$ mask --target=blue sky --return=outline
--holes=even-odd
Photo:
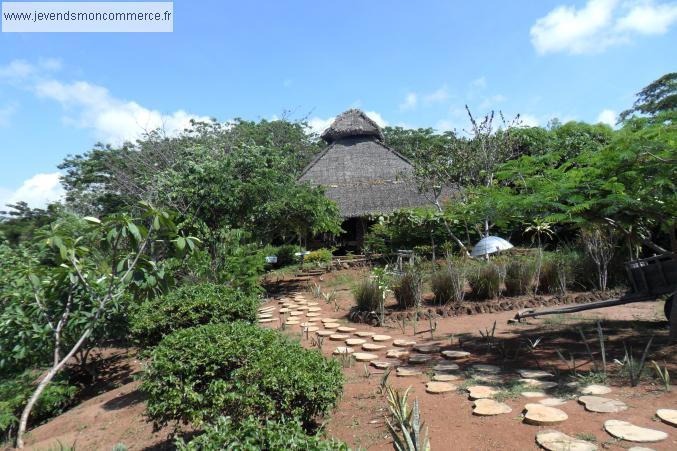
[[[291,110],[291,118],[306,118],[319,131],[337,114],[350,107],[360,107],[384,124],[461,130],[466,124],[463,108],[466,102],[477,115],[498,108],[510,116],[521,113],[524,123],[545,125],[551,119],[613,122],[615,114],[631,105],[634,92],[665,73],[677,70],[677,2],[664,0],[569,0],[453,1],[350,0],[339,3],[308,0],[231,2],[178,0],[174,4],[174,33],[0,33],[0,203],[24,199],[36,207],[61,195],[56,165],[67,155],[86,152],[97,141],[118,143],[160,125],[172,134],[193,117],[271,119]]]

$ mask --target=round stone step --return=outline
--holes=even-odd
[[[621,401],[597,396],[586,395],[578,398],[578,402],[584,405],[586,410],[598,413],[617,413],[628,409],[627,405]]]
[[[408,358],[408,363],[413,364],[423,364],[429,362],[432,358],[428,355],[424,355],[418,354],[416,355],[410,355],[409,360]]]
[[[319,307],[308,307],[308,312],[319,312],[323,310]]]
[[[354,357],[356,361],[362,362],[366,362],[378,359],[378,355],[369,353],[355,352],[357,353],[353,353],[353,357]]]
[[[490,399],[478,399],[473,402],[473,415],[482,416],[493,416],[512,412],[512,410],[507,404]]]
[[[654,449],[641,446],[634,446],[630,448],[626,451],[657,451]]]
[[[504,379],[501,375],[493,374],[482,374],[480,375],[474,375],[473,378],[477,381],[481,383],[488,384],[497,384],[504,383]]]
[[[522,378],[529,379],[538,379],[554,377],[553,374],[542,370],[530,369],[520,369],[516,371]]]
[[[462,379],[460,376],[452,374],[434,374],[432,380],[434,381],[445,382],[458,381]]]
[[[300,321],[298,320],[290,320],[292,319],[285,321],[285,325],[290,325],[288,326],[296,325],[300,325]]]
[[[305,314],[303,311],[295,310],[288,313],[290,314],[288,315],[293,316],[301,316]]]
[[[275,322],[280,320],[277,318],[264,318],[257,321],[260,323],[270,323]]]
[[[382,342],[391,340],[392,337],[387,335],[373,335],[372,338],[375,342]]]
[[[539,391],[523,391],[525,392],[521,392],[521,395],[527,398],[535,398],[544,397],[548,396],[543,392]]]
[[[365,338],[366,337],[370,337],[374,335],[375,334],[374,332],[366,331],[355,331],[357,332],[353,333],[359,337]]]
[[[333,352],[334,355],[347,354],[351,354],[355,351],[352,349],[354,348],[341,346],[336,348],[335,349]]]
[[[362,349],[368,351],[376,351],[384,349],[387,346],[374,343],[365,343],[362,345]]]
[[[533,388],[537,388],[542,390],[546,390],[552,388],[557,387],[558,383],[555,382],[545,381],[538,379],[532,379],[520,378],[518,382]]]
[[[466,358],[470,356],[471,355],[470,353],[466,351],[450,350],[445,350],[447,351],[442,351],[442,354],[445,358],[453,360],[457,360]]]
[[[356,331],[356,328],[346,326],[342,326],[338,328],[338,331],[344,333],[348,333]]]
[[[346,340],[346,344],[352,346],[362,345],[362,344],[366,343],[366,340],[359,338],[349,338]]]
[[[637,426],[625,421],[611,419],[604,422],[604,429],[611,435],[616,438],[629,441],[642,443],[647,442],[656,442],[664,440],[669,436],[666,433],[661,431]]]
[[[610,387],[604,385],[594,384],[590,384],[580,389],[580,392],[585,395],[592,395],[596,396],[608,394],[612,391]]]
[[[299,326],[304,327],[308,327],[315,326],[315,324],[311,321],[307,321],[299,324],[301,325]]]
[[[497,366],[493,365],[485,364],[474,364],[476,365],[472,365],[472,369],[473,369],[478,372],[495,374],[500,372],[501,368]]]
[[[400,377],[404,377],[417,376],[422,374],[422,373],[419,368],[403,367],[398,367],[396,370],[396,375]]]
[[[399,347],[411,347],[415,345],[416,345],[416,341],[405,339],[397,339],[393,341],[393,345]]]
[[[391,363],[386,361],[379,361],[375,360],[370,362],[370,365],[378,369],[386,369],[390,367],[391,365]]]
[[[665,423],[677,427],[677,410],[673,409],[658,409],[655,415]]]
[[[413,349],[418,352],[424,354],[436,354],[440,352],[440,347],[436,345],[415,345]]]
[[[437,394],[444,393],[457,390],[457,386],[446,382],[433,381],[426,384],[426,393]]]
[[[303,328],[308,332],[315,332],[319,330],[319,327],[315,326],[307,326]]]
[[[318,330],[320,331],[316,331],[316,335],[323,337],[326,337],[334,334],[334,331],[328,330]]]
[[[303,305],[299,305],[301,306],[297,306],[296,309],[298,311],[308,311],[310,307]]]
[[[440,372],[449,372],[458,371],[459,369],[459,365],[454,363],[440,363],[433,367],[433,371]]]
[[[330,340],[335,341],[343,341],[350,337],[346,334],[334,334],[329,336]]]
[[[552,430],[541,430],[536,435],[536,441],[540,446],[549,451],[594,451],[598,449],[596,445],[590,442],[572,437],[558,431]]]
[[[541,404],[550,407],[555,407],[560,406],[566,404],[567,400],[560,398],[548,398],[537,401]]]
[[[278,312],[282,314],[290,312],[292,310],[288,308],[281,308]]]
[[[339,321],[335,318],[323,318],[320,320],[324,323],[330,322],[331,323],[335,323]]]
[[[481,386],[471,386],[466,388],[469,394],[469,398],[472,400],[482,399],[486,399],[491,398],[499,392],[494,387],[485,386]]]
[[[262,313],[258,315],[258,318],[263,319],[272,318],[272,314],[268,313]]]
[[[325,329],[336,329],[341,326],[337,323],[323,323]]]
[[[317,306],[320,304],[317,302],[309,302],[305,305],[307,305],[311,307]]]
[[[386,356],[388,358],[404,359],[408,358],[409,354],[409,352],[408,351],[396,349],[394,349],[387,351]]]
[[[305,315],[308,317],[317,317],[321,316],[321,313],[319,312],[309,312]]]
[[[568,419],[568,415],[563,411],[554,407],[550,407],[540,404],[529,403],[525,405],[524,422],[533,425],[551,425],[560,423]]]

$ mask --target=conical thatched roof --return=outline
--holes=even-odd
[[[399,209],[429,204],[427,198],[419,193],[415,185],[408,176],[413,170],[413,166],[405,157],[383,144],[383,135],[379,127],[360,110],[349,110],[338,117],[328,129],[321,136],[331,144],[306,167],[299,179],[301,183],[306,182],[324,187],[326,195],[338,204],[341,214],[345,218],[383,214],[387,214]]]
[[[384,142],[384,136],[379,126],[362,111],[358,109],[349,109],[338,116],[330,126],[322,133],[321,138],[329,143],[336,141],[343,138],[363,136],[366,137],[372,137]]]

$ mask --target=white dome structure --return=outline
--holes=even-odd
[[[470,255],[474,257],[479,257],[495,253],[513,248],[514,246],[506,240],[502,238],[494,236],[489,236],[480,240],[474,247]]]

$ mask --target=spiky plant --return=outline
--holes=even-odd
[[[388,385],[386,388],[387,393],[389,410],[392,416],[392,422],[386,419],[386,423],[393,440],[393,446],[396,451],[430,451],[430,445],[427,428],[421,422],[418,401],[414,400],[411,410],[408,403],[408,395],[411,388],[410,386],[403,394]]]

